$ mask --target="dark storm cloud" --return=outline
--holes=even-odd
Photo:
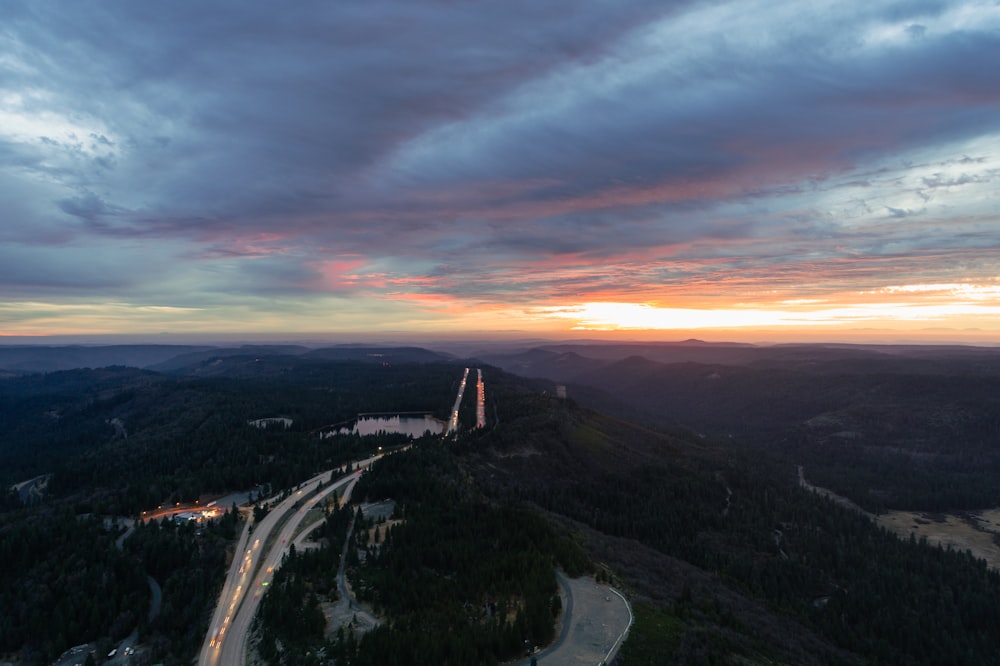
[[[189,198],[191,206],[208,206],[221,196],[227,211],[251,216],[258,206],[284,196],[294,199],[300,208],[313,210],[357,182],[381,155],[439,122],[467,116],[513,87],[565,62],[597,57],[608,42],[650,14],[644,9],[621,4],[594,12],[571,11],[575,6],[523,2],[473,6],[427,3],[375,3],[351,6],[311,2],[279,11],[263,6],[175,3],[153,7],[129,3],[88,5],[69,12],[65,6],[47,5],[15,18],[20,55],[35,72],[22,75],[24,86],[47,85],[66,107],[101,120],[144,153],[151,134],[164,134],[171,142],[163,154],[145,155],[158,196]],[[111,108],[124,100],[126,108]]]

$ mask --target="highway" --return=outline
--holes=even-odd
[[[356,471],[328,485],[315,495],[310,497],[320,483],[332,481],[332,471],[324,472],[306,481],[298,489],[276,506],[251,529],[251,522],[246,524],[238,542],[236,553],[225,582],[198,661],[201,666],[233,666],[246,663],[246,648],[249,629],[262,597],[272,579],[274,570],[279,566],[301,522],[312,507],[337,489],[344,488],[344,502],[348,499],[361,469],[366,468],[380,456],[375,456],[355,463]],[[297,510],[295,503],[307,498]],[[280,531],[273,534],[280,525]]]
[[[477,385],[477,406],[476,427],[481,428],[485,427],[485,389],[481,369],[477,369],[478,376]]]
[[[53,474],[44,474],[11,486],[11,490],[17,492],[20,499],[23,504],[29,504],[35,501],[41,500],[51,478]]]
[[[447,429],[445,434],[450,434],[457,431],[458,425],[459,408],[463,397],[469,373],[469,368],[465,368],[463,377],[460,383],[456,399],[453,408]]]

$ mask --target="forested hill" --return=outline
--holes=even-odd
[[[683,427],[708,435],[727,438],[808,467],[810,478],[875,512],[891,509],[943,511],[986,509],[1000,504],[1000,349],[960,347],[798,346],[767,348],[666,347],[659,352],[649,349],[657,358],[688,358],[683,362],[664,362],[634,355],[611,359],[608,347],[570,349],[538,349],[497,360],[512,370],[569,384],[569,395],[592,408],[663,427]],[[620,347],[616,353],[632,353],[632,347]]]
[[[450,360],[450,355],[410,346],[378,346],[350,344],[313,348],[300,345],[259,344],[223,345],[123,345],[0,345],[0,377],[36,373],[47,373],[85,368],[101,368],[111,366],[126,366],[164,372],[188,371],[207,361],[237,356],[260,358],[278,356],[291,357],[300,356],[310,359],[404,363],[428,363]]]
[[[268,483],[280,488],[293,485],[323,465],[338,465],[353,453],[342,439],[343,450],[334,454],[312,432],[324,426],[351,419],[361,412],[388,411],[423,411],[447,418],[463,368],[451,363],[410,364],[363,361],[307,360],[295,355],[249,356],[214,358],[189,365],[183,373],[164,374],[120,366],[30,375],[0,380],[0,482],[9,485],[41,474],[54,473],[49,492],[65,496],[78,495],[82,502],[103,513],[128,515],[165,501],[190,501],[205,493],[221,493]],[[264,429],[250,425],[254,419],[288,418],[289,427]]]
[[[126,365],[134,367],[143,367],[164,362],[181,354],[192,354],[210,349],[206,346],[170,345],[112,345],[94,346],[72,345],[0,345],[0,369],[20,374],[25,373],[51,372],[81,368],[99,368],[114,365]]]
[[[196,360],[170,375],[121,366],[29,374],[0,380],[0,521],[0,663],[49,664],[68,647],[92,641],[101,656],[138,626],[149,663],[189,664],[201,643],[238,525],[235,512],[202,528],[167,520],[138,529],[122,541],[131,520],[162,505],[212,500],[224,494],[288,490],[319,471],[339,468],[374,451],[406,442],[404,435],[319,437],[318,428],[354,418],[360,412],[407,410],[448,416],[464,367],[451,363],[388,363],[383,356],[351,360],[302,359],[299,355],[235,355]],[[46,478],[43,490],[25,507],[11,485],[34,478]],[[145,575],[154,576],[163,591],[162,613],[147,625],[151,594]]]
[[[861,516],[797,487],[787,465],[721,440],[645,428],[576,407],[572,403],[523,391],[500,395],[500,425],[482,436],[469,439],[456,450],[480,489],[498,500],[531,504],[580,534],[588,552],[633,594],[640,622],[626,646],[626,663],[676,663],[725,663],[736,654],[758,663],[1000,664],[1000,576],[966,554],[899,540]]]

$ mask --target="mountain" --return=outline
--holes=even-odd
[[[1000,446],[1000,349],[964,347],[821,345],[786,345],[769,348],[739,349],[743,361],[726,364],[691,361],[666,363],[635,355],[614,359],[599,359],[579,353],[540,348],[492,359],[511,371],[568,385],[568,394],[585,406],[661,427],[682,427],[698,433],[727,438],[811,468],[811,475],[870,510],[899,509],[948,510],[982,509],[1000,505]],[[607,355],[606,345],[582,352]],[[634,351],[631,346],[622,346],[618,353]]]
[[[345,345],[341,346],[321,348],[308,352],[305,356],[310,359],[370,361],[380,363],[431,363],[452,360],[451,356],[440,352],[436,352],[419,347],[373,347],[358,345]]]
[[[575,406],[572,401],[505,391],[500,377],[491,382],[501,394],[500,427],[468,440],[455,451],[479,488],[497,501],[528,502],[577,535],[594,561],[607,568],[632,597],[639,619],[625,648],[624,663],[788,663],[803,664],[991,662],[993,653],[971,654],[981,620],[971,608],[940,617],[964,637],[926,635],[921,626],[934,626],[936,614],[932,581],[940,566],[957,577],[951,582],[985,602],[977,588],[982,584],[1000,593],[1000,577],[966,555],[899,540],[861,516],[798,487],[791,465],[732,441],[643,426]],[[642,644],[656,645],[651,654],[638,652]]]
[[[994,347],[909,345],[803,344],[788,344],[765,346],[731,343],[705,343],[698,340],[674,343],[586,344],[546,344],[520,350],[497,353],[484,352],[479,356],[485,361],[509,371],[526,376],[565,380],[587,371],[631,357],[640,357],[653,362],[665,364],[697,363],[707,365],[776,367],[823,373],[834,373],[850,371],[861,373],[902,372],[909,374],[976,374],[1000,372],[1000,349]]]
[[[210,349],[208,346],[168,345],[119,345],[97,346],[6,346],[0,345],[0,369],[15,373],[50,372],[80,368],[96,368],[117,365],[144,367],[155,365],[182,354],[191,354]]]
[[[264,345],[233,346],[185,345],[26,346],[0,346],[0,377],[31,373],[114,366],[145,368],[159,372],[186,372],[207,362],[234,357],[250,357],[254,359],[277,356],[332,360],[351,360],[381,363],[431,363],[453,359],[449,354],[411,346],[383,346],[345,345],[316,349],[299,345]]]
[[[160,363],[148,365],[148,369],[160,372],[177,372],[200,364],[204,362],[236,356],[254,357],[267,356],[296,356],[304,354],[311,350],[307,347],[292,345],[244,345],[237,347],[216,347],[199,349],[175,355]]]

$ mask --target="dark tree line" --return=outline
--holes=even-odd
[[[100,518],[75,516],[67,510],[51,509],[28,516],[7,513],[0,517],[0,640],[0,653],[20,651],[26,663],[48,663],[70,646],[103,637],[118,641],[132,631],[148,610],[149,591],[141,563],[118,549],[115,542],[119,530],[107,529]]]

